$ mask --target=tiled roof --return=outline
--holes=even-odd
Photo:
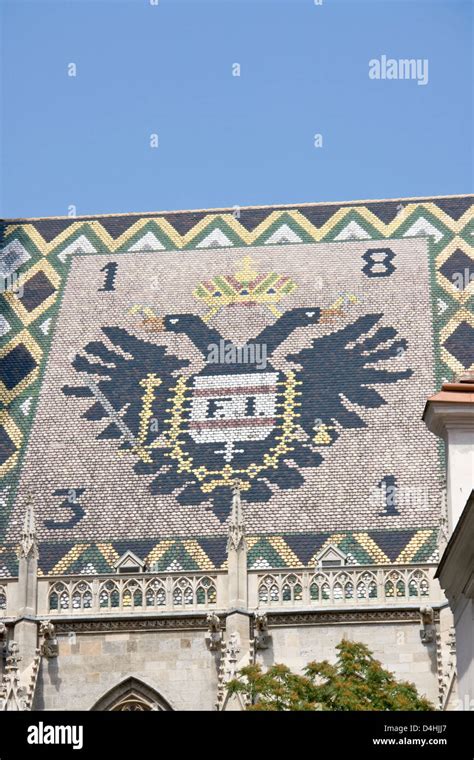
[[[42,572],[79,572],[87,564],[99,571],[127,549],[167,566],[219,567],[223,564],[231,482],[239,475],[249,534],[249,561],[278,566],[307,565],[329,537],[358,562],[424,562],[435,550],[443,469],[434,440],[420,419],[426,399],[453,375],[474,366],[474,276],[472,195],[447,197],[81,217],[7,220],[3,225],[0,270],[22,297],[6,291],[0,298],[0,572],[14,573],[14,553],[27,491],[34,491],[41,542]],[[202,348],[213,337],[244,343],[264,334],[269,367],[204,367]],[[179,332],[171,318],[184,313],[190,322]],[[233,387],[232,406],[221,403]],[[144,425],[155,421],[159,429],[152,434]]]

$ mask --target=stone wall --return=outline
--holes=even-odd
[[[49,660],[43,659],[37,687],[34,710],[89,710],[110,690],[132,675],[156,691],[174,710],[212,710],[216,701],[217,685],[217,673],[215,655],[207,649],[204,631],[172,631],[168,632],[133,632],[58,635],[59,653],[57,658]]]
[[[271,629],[272,647],[260,654],[258,659],[266,667],[274,663],[284,663],[295,671],[300,671],[309,661],[326,659],[334,663],[337,653],[335,648],[342,638],[366,644],[383,666],[393,672],[397,679],[413,682],[421,695],[425,696],[436,705],[438,701],[438,681],[436,655],[436,643],[422,644],[419,633],[420,625],[413,623],[396,622],[356,625],[345,624],[322,626],[280,627]]]
[[[473,633],[474,625],[474,600],[463,598],[455,609],[455,616],[456,634],[458,645],[458,657],[457,661],[459,689],[458,690],[458,696],[462,703],[462,709],[474,709],[474,637]]]
[[[43,710],[77,709],[89,710],[112,689],[131,676],[152,688],[175,710],[214,710],[217,693],[217,655],[207,648],[204,631],[134,632],[78,634],[74,636],[59,635],[59,657],[49,660],[43,659],[37,687],[34,709]],[[438,705],[438,677],[436,655],[436,643],[422,644],[419,633],[419,625],[414,622],[398,622],[354,625],[347,624],[276,627],[270,628],[271,646],[256,657],[266,667],[274,663],[284,663],[297,673],[311,660],[335,660],[337,644],[344,638],[367,644],[377,659],[399,679],[413,681],[419,692]]]

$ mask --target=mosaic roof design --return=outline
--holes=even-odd
[[[474,273],[472,197],[448,198],[115,216],[74,219],[10,220],[4,227],[0,272],[8,289],[0,295],[0,565],[4,575],[15,571],[14,554],[27,492],[34,492],[41,543],[42,572],[104,572],[126,548],[166,569],[209,569],[223,565],[231,483],[239,480],[250,535],[249,566],[300,566],[313,561],[316,543],[336,534],[355,563],[428,561],[434,555],[442,475],[436,442],[420,422],[424,401],[444,380],[474,364]]]
[[[429,563],[438,561],[437,540],[437,530],[433,529],[416,530],[352,532],[347,531],[306,534],[251,536],[247,537],[249,569],[307,568],[316,564],[317,555],[330,545],[336,546],[345,553],[349,565]],[[156,572],[203,571],[222,570],[226,568],[226,536],[177,540],[172,538],[162,540],[156,543],[150,540],[128,540],[99,543],[54,542],[41,544],[40,561],[40,573],[46,575],[115,573],[115,563],[129,549],[143,561],[146,567]],[[14,547],[5,547],[0,552],[0,577],[9,577],[17,574],[17,559]]]

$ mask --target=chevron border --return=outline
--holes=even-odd
[[[302,569],[315,566],[317,555],[330,544],[337,546],[348,555],[350,566],[430,563],[438,561],[436,528],[406,530],[350,531],[302,534],[247,536],[248,556],[248,569],[253,570],[268,570],[282,568]],[[115,572],[114,565],[122,554],[125,544],[144,561],[147,566],[153,565],[156,572],[211,571],[226,569],[226,537],[179,539],[175,538],[101,542],[64,542],[53,545],[47,543],[40,546],[40,575],[94,574]],[[17,571],[16,547],[6,544],[0,551],[0,578],[15,575]]]

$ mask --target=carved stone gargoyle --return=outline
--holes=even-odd
[[[43,620],[40,624],[40,634],[43,638],[43,642],[41,646],[41,654],[46,658],[50,659],[58,656],[58,642],[56,637],[54,624],[49,620]]]
[[[434,618],[434,610],[430,607],[421,607],[420,610],[420,617],[421,621],[420,636],[422,643],[426,644],[431,642],[435,639]]]
[[[220,649],[223,636],[220,619],[215,613],[212,613],[207,616],[206,621],[209,627],[206,636],[206,642],[210,651],[216,651]]]
[[[270,645],[271,641],[271,637],[268,630],[268,626],[267,615],[264,613],[254,613],[254,644],[255,650],[266,650]]]

